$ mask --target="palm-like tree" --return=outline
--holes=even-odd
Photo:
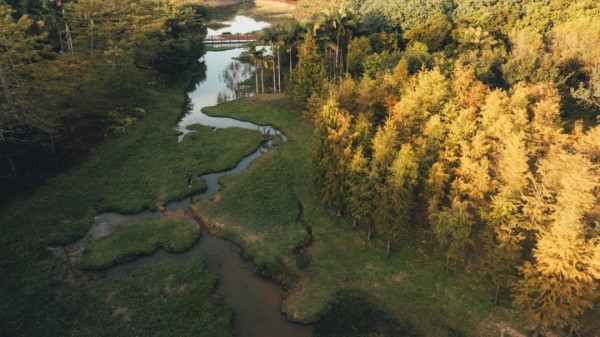
[[[274,85],[273,83],[274,92],[281,92],[281,50],[283,47],[288,54],[289,52],[290,74],[290,80],[292,77],[293,68],[292,53],[294,43],[298,40],[301,27],[296,23],[284,26],[280,25],[277,25],[265,28],[262,33],[260,39],[261,41],[270,45],[271,49],[273,73]],[[275,65],[275,59],[277,59],[277,65]]]
[[[260,68],[262,88],[262,93],[264,93],[264,73],[265,59],[264,55],[265,49],[263,48],[259,50],[256,49],[256,45],[252,44],[249,44],[248,49],[248,53],[251,55],[253,63],[255,67],[256,94],[257,92],[258,94],[260,90],[258,76],[258,71]],[[268,67],[268,62],[267,65]]]
[[[263,30],[260,39],[262,42],[267,43],[270,45],[272,54],[274,51],[274,43],[277,41],[278,37],[278,31],[277,26],[270,26],[264,29]],[[275,73],[275,67],[273,63],[273,65],[273,91],[276,92],[276,86],[275,82],[276,78]],[[273,58],[273,62],[274,62],[274,56]]]
[[[289,76],[290,82],[293,78],[293,52],[294,44],[299,40],[301,36],[302,28],[298,23],[294,22],[294,23],[286,27],[285,28],[282,33],[281,39],[283,46],[288,46],[285,50],[289,55]]]
[[[353,10],[343,5],[336,7],[332,7],[319,14],[314,18],[313,33],[317,40],[321,40],[326,54],[330,49],[334,55],[334,68],[339,69],[340,75],[343,73],[344,66],[344,50],[354,32],[358,27],[360,16]]]
[[[338,46],[339,52],[339,65],[340,75],[342,75],[344,67],[344,49],[347,47],[352,36],[357,29],[359,24],[360,16],[359,14],[351,10],[347,10],[338,13],[339,20],[337,27]]]
[[[264,76],[264,69],[269,67],[269,60],[268,56],[265,55],[266,50],[263,48],[259,50],[256,57],[257,69],[260,69],[261,77],[261,87],[263,95],[265,93]]]

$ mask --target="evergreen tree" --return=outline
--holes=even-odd
[[[312,155],[312,162],[318,173],[317,184],[321,187],[323,194],[323,199],[329,206],[333,208],[341,215],[346,200],[348,171],[352,157],[352,152],[353,136],[351,128],[351,117],[347,111],[340,110],[336,102],[330,99],[323,107],[319,119],[320,123],[315,132],[316,142],[317,146],[313,148]]]
[[[304,42],[299,46],[298,53],[298,64],[296,65],[293,86],[293,94],[294,100],[299,104],[305,104],[311,96],[315,95],[320,96],[323,94],[325,77],[325,71],[322,59],[317,53],[317,47],[312,37],[308,36]]]
[[[388,185],[384,194],[388,197],[389,207],[393,208],[394,219],[388,223],[381,233],[386,233],[387,239],[387,252],[390,253],[391,247],[391,240],[396,237],[401,229],[408,229],[412,211],[414,206],[415,190],[417,186],[419,174],[419,164],[415,152],[410,144],[404,144],[398,152],[391,166],[387,181]]]
[[[353,219],[353,227],[358,224],[367,228],[367,240],[370,240],[371,229],[373,225],[374,209],[374,205],[373,200],[375,191],[373,182],[368,170],[369,160],[365,158],[363,149],[359,146],[356,150],[353,156],[350,164],[348,180],[348,196],[347,200],[349,211]]]
[[[442,49],[443,45],[449,41],[452,29],[452,24],[444,14],[436,13],[428,18],[426,21],[417,25],[405,33],[404,37],[410,41],[409,44],[417,41],[426,45],[429,51],[436,51]]]

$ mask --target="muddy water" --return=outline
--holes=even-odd
[[[216,274],[219,279],[216,293],[222,297],[225,303],[234,313],[234,329],[236,337],[259,337],[279,336],[302,337],[312,335],[312,327],[289,322],[280,311],[281,300],[284,294],[282,289],[272,282],[256,276],[253,263],[241,259],[239,247],[230,242],[214,236],[203,229],[203,235],[194,247],[183,253],[175,254],[160,250],[151,256],[142,257],[134,261],[117,265],[105,271],[109,277],[124,277],[143,264],[165,261],[184,261],[194,258],[199,258],[205,261],[208,270]],[[229,118],[210,117],[201,112],[202,107],[214,105],[220,100],[227,100],[252,95],[253,90],[242,83],[252,76],[253,69],[232,59],[238,56],[242,49],[238,48],[233,50],[207,53],[204,58],[207,70],[206,80],[196,85],[196,89],[189,95],[193,105],[191,112],[182,118],[175,128],[181,132],[180,141],[189,131],[186,126],[193,124],[202,124],[217,128],[238,127],[257,130],[271,138],[275,135],[280,135],[283,141],[287,140],[281,132],[269,126],[262,126]],[[167,204],[166,209],[173,210],[184,209],[189,214],[188,206],[195,200],[210,197],[221,189],[218,180],[221,176],[242,172],[252,161],[273,148],[270,140],[254,153],[244,158],[232,170],[202,175],[208,187],[204,193]],[[141,218],[157,218],[162,215],[157,212],[145,211],[134,215],[106,213],[97,216],[93,225],[83,238],[74,244],[81,246],[112,233],[120,222]],[[250,18],[237,19],[233,21],[245,22]]]
[[[162,250],[149,257],[143,257],[131,262],[116,266],[108,270],[108,275],[112,277],[126,276],[136,268],[144,264],[161,261],[184,261],[194,258],[199,258],[205,261],[207,269],[218,276],[219,280],[216,292],[234,312],[234,330],[236,336],[250,336],[254,337],[265,336],[311,336],[312,332],[311,327],[290,322],[279,312],[283,293],[281,289],[271,282],[255,275],[253,264],[243,260],[240,256],[240,249],[232,243],[211,235],[205,231],[199,243],[190,250],[180,254],[172,254]]]

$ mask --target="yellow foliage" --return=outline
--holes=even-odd
[[[540,326],[564,328],[566,327],[579,328],[579,316],[587,309],[592,307],[592,301],[600,274],[600,238],[596,237],[589,238],[585,236],[587,223],[586,217],[598,202],[597,192],[600,187],[600,179],[597,174],[599,165],[590,161],[581,154],[568,152],[559,144],[552,147],[546,157],[540,161],[536,181],[536,187],[527,201],[533,201],[535,207],[541,208],[530,213],[531,207],[525,209],[526,214],[537,224],[537,244],[533,251],[535,259],[534,263],[526,262],[521,269],[523,278],[515,283],[515,304]]]
[[[554,27],[552,34],[553,38],[552,43],[552,49],[554,53],[558,55],[563,62],[567,62],[575,59],[580,61],[588,70],[592,68],[600,66],[600,48],[597,47],[600,45],[600,17],[596,16],[581,16]]]

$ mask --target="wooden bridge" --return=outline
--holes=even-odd
[[[258,36],[253,34],[226,34],[228,35],[211,36],[207,36],[204,40],[204,45],[213,45],[234,44],[241,44],[249,42],[253,42],[257,40]]]

